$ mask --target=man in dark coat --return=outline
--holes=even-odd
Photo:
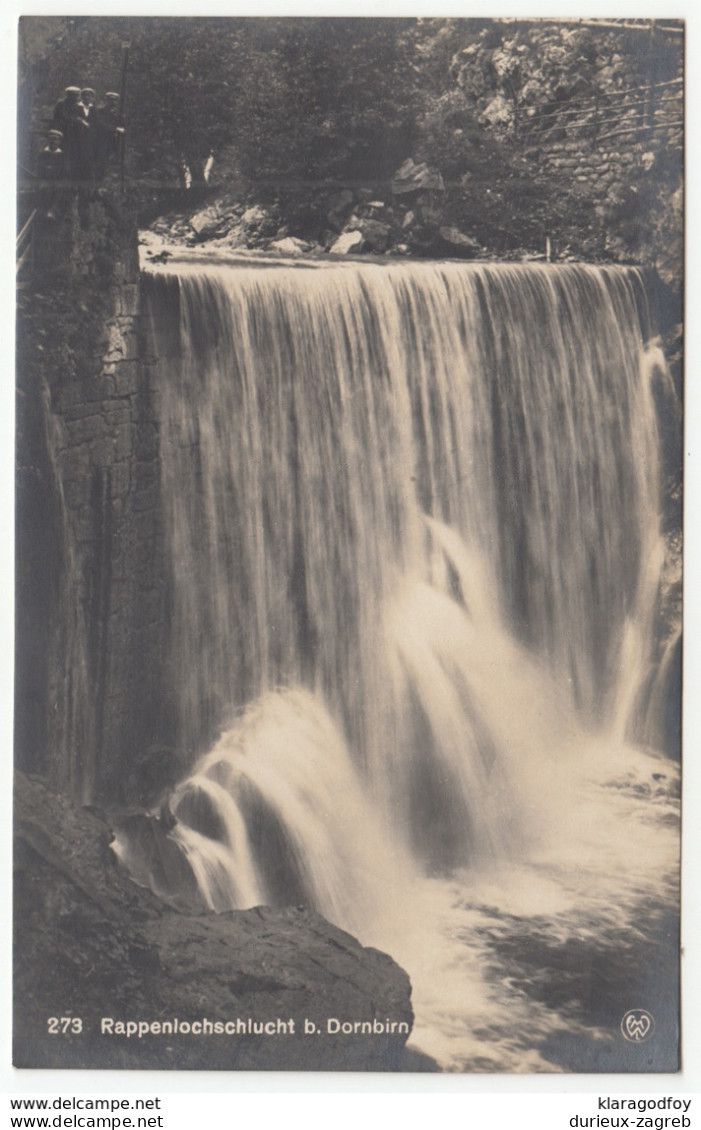
[[[37,185],[36,204],[45,220],[55,221],[61,215],[61,203],[65,196],[67,172],[65,151],[62,146],[63,136],[59,130],[49,129],[47,136],[47,143],[38,155],[37,164]]]
[[[95,112],[95,91],[91,88],[83,88],[81,91],[81,97],[80,101],[83,108],[84,115],[89,124],[90,124]]]
[[[40,182],[53,182],[61,180],[65,174],[65,154],[61,144],[64,138],[60,130],[50,129],[47,136],[47,144],[39,155],[37,174]]]
[[[81,180],[85,179],[88,173],[85,156],[88,146],[89,126],[80,97],[82,92],[78,86],[68,86],[64,92],[64,96],[55,106],[53,117],[53,127],[62,133],[65,147],[68,173],[72,179]]]
[[[94,179],[97,153],[97,142],[95,92],[92,88],[82,88],[81,93],[80,104],[82,108],[83,117],[88,126],[87,130],[83,129],[80,134],[78,146],[79,150],[79,162],[82,173],[83,179]]]
[[[83,112],[80,100],[81,89],[76,86],[69,86],[65,88],[62,98],[56,103],[53,114],[54,128],[59,129],[67,124],[76,117],[82,117]],[[63,128],[64,137],[66,132]]]
[[[95,135],[96,171],[98,179],[103,178],[109,164],[119,158],[124,137],[124,129],[120,122],[120,96],[115,92],[105,92],[103,103],[93,112]]]

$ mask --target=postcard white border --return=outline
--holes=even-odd
[[[574,7],[569,3],[489,3],[489,12],[444,0],[435,16],[496,16],[684,18],[687,24],[687,157],[686,370],[685,517],[684,784],[682,941],[683,945],[683,1069],[679,1075],[573,1075],[501,1076],[203,1072],[19,1071],[11,1067],[10,920],[13,580],[12,535],[14,520],[14,270],[10,264],[10,238],[14,238],[15,202],[14,176],[17,25],[19,15],[188,16],[307,16],[423,16],[432,5],[396,0],[366,0],[352,4],[315,0],[267,0],[238,4],[211,0],[199,8],[186,0],[115,3],[75,0],[70,3],[6,0],[0,15],[0,56],[4,114],[0,115],[0,168],[3,263],[0,315],[0,339],[4,360],[0,392],[0,570],[3,596],[0,607],[0,724],[5,760],[0,798],[0,889],[4,897],[0,919],[0,1076],[0,1094],[189,1094],[237,1096],[238,1109],[227,1116],[227,1124],[255,1118],[259,1125],[278,1124],[279,1095],[320,1095],[310,1123],[293,1102],[292,1125],[339,1125],[339,1095],[393,1095],[395,1101],[371,1107],[370,1126],[412,1117],[412,1097],[432,1091],[452,1100],[448,1105],[441,1101],[439,1118],[454,1116],[458,1127],[472,1122],[466,1096],[572,1094],[701,1095],[701,765],[701,614],[701,511],[699,471],[701,460],[701,320],[696,313],[701,247],[697,225],[699,211],[697,123],[701,90],[697,39],[701,23],[701,12],[661,11],[661,5],[639,4],[624,13],[601,2]],[[265,1115],[264,1092],[270,1096],[270,1122]],[[7,1099],[0,1118],[8,1118]],[[697,1106],[695,1125],[701,1117]]]

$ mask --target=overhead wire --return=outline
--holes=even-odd
[[[603,117],[566,121],[564,128],[571,130],[590,128],[600,129],[619,124],[631,124],[627,116],[628,110],[623,110],[620,114]],[[657,112],[654,121],[638,123],[637,128],[641,129],[652,128],[656,126],[664,127],[670,119],[669,117],[659,117]],[[539,131],[537,122],[533,122],[533,129],[529,132],[534,135],[539,132],[545,134],[558,128],[558,121],[546,126]],[[683,120],[683,113],[678,113],[673,117]]]
[[[529,136],[550,131],[557,128],[563,120],[567,129],[594,128],[598,131],[612,125],[624,124],[625,116],[643,107],[651,108],[655,119],[671,110],[683,112],[684,99],[683,90],[671,91],[670,87],[679,87],[684,79],[678,78],[666,82],[626,88],[622,90],[595,93],[576,99],[569,100],[561,109],[550,110],[521,119],[522,127]],[[638,123],[627,133],[653,129],[675,129],[677,125],[676,121],[662,120]],[[601,105],[602,97],[610,98],[615,95],[624,102],[616,109],[610,104]],[[607,134],[597,134],[597,140],[623,135],[618,131]],[[646,98],[625,101],[628,95],[645,92]]]
[[[584,114],[590,112],[595,113],[597,109],[597,100],[592,96],[590,105],[585,108],[555,110],[546,112],[542,114],[535,113],[532,117],[539,122],[552,118],[558,118],[574,116]],[[633,102],[625,103],[623,109],[628,110],[635,107],[643,106],[649,104],[649,99],[640,99]],[[681,93],[673,99],[657,100],[657,106],[668,104],[679,100],[683,100],[683,94]],[[602,111],[603,114],[610,112],[611,106],[605,106]],[[570,101],[566,105],[571,106]]]

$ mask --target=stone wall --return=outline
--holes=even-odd
[[[35,267],[20,293],[18,326],[17,693],[17,766],[46,776],[56,787],[80,800],[122,801],[141,792],[138,767],[152,743],[162,738],[158,685],[166,599],[161,570],[158,447],[152,392],[140,364],[139,288],[136,225],[117,199],[98,194],[72,196],[37,211]]]
[[[588,139],[579,128],[546,145],[526,152],[531,159],[538,158],[542,171],[556,183],[562,182],[585,202],[593,206],[599,233],[598,253],[606,258],[626,260],[631,254],[629,226],[640,223],[646,213],[650,226],[649,238],[652,244],[652,230],[660,221],[649,200],[643,200],[647,189],[652,194],[659,193],[664,181],[679,178],[681,160],[678,152],[670,153],[663,168],[659,156],[644,140],[631,141],[624,136],[598,137],[594,132]],[[678,282],[681,264],[682,200],[681,190],[676,196],[670,192],[665,195],[666,225],[673,237],[673,245],[655,246],[654,262],[650,258],[650,248],[645,247],[644,261],[656,266],[668,282]]]

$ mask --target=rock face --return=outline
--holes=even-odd
[[[274,910],[264,907],[218,915],[177,912],[128,880],[116,864],[108,821],[94,811],[74,808],[37,781],[19,776],[16,789],[15,912],[15,1065],[23,1067],[254,1069],[417,1071],[435,1069],[432,1061],[404,1047],[413,1021],[408,977],[387,955],[366,947],[304,907]],[[343,1034],[343,1024],[356,1027],[354,1034]]]

